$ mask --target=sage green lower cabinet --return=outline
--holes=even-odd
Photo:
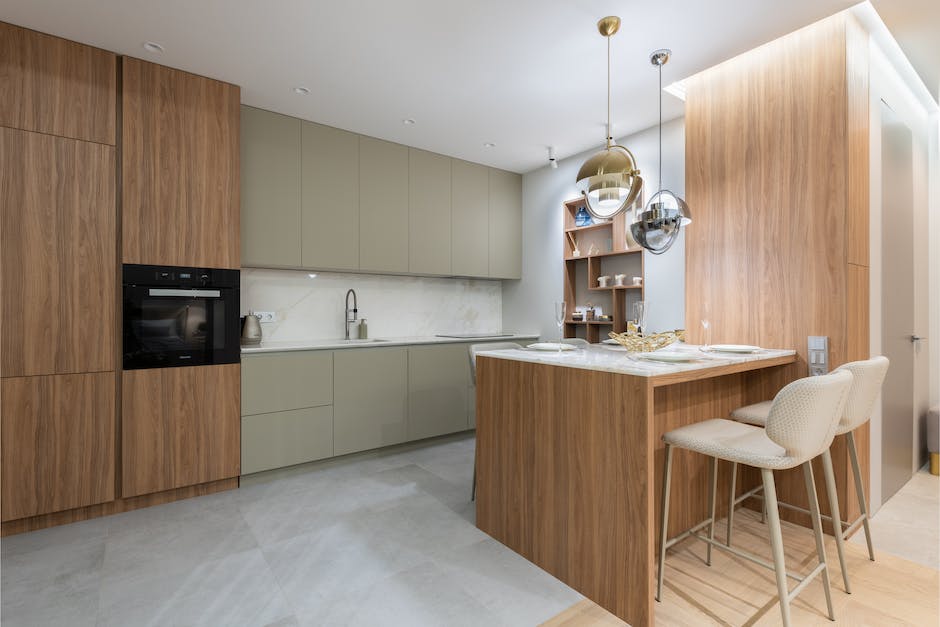
[[[323,406],[247,416],[242,416],[242,446],[241,469],[243,475],[327,458],[333,456],[333,406]]]
[[[332,404],[333,399],[333,353],[329,351],[294,351],[253,355],[243,358],[241,370],[242,386],[242,416],[305,408]]]
[[[408,348],[391,347],[387,348],[352,349],[336,351],[334,358],[334,455],[340,455],[404,442],[407,436],[408,386]]]
[[[470,379],[468,349],[465,344],[448,344],[437,346],[418,346],[409,348],[408,371],[409,386],[408,393],[409,406],[407,438],[411,441],[466,430],[468,426],[468,383]]]

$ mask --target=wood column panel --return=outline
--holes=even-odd
[[[102,503],[114,500],[115,472],[115,373],[102,373],[7,378],[0,382],[2,416],[2,520],[7,521]]]
[[[240,469],[240,363],[209,366],[131,370],[122,372],[122,494],[125,498],[239,476]]]
[[[0,21],[0,74],[4,86],[0,93],[0,126],[106,144],[115,145],[116,109],[116,57],[113,53],[5,23]]]
[[[104,371],[114,370],[116,305],[115,148],[105,145],[0,127],[0,272],[3,288],[0,340],[0,373],[4,377]]]
[[[240,268],[239,134],[240,126],[239,90],[236,86],[125,56],[123,60],[122,190],[123,263]]]

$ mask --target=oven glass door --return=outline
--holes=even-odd
[[[239,362],[238,304],[237,290],[230,288],[178,288],[135,286],[127,285],[124,290],[124,369],[131,369],[232,363]]]

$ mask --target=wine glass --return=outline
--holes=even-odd
[[[708,319],[702,319],[701,323],[703,330],[702,340],[702,344],[700,348],[701,351],[709,351],[710,335],[710,323]]]
[[[554,303],[555,307],[554,310],[555,322],[559,329],[560,338],[564,337],[562,329],[566,319],[566,301],[559,301]],[[561,351],[561,342],[559,342],[558,346],[559,354]]]
[[[637,333],[641,335],[645,334],[646,329],[645,326],[646,310],[645,301],[640,300],[634,303],[633,308],[633,315],[634,321],[637,327]]]

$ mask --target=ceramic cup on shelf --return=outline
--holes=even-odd
[[[627,275],[623,274],[615,274],[614,277],[614,286],[619,287],[625,286],[624,285],[624,281]]]
[[[633,278],[632,276],[632,282],[633,286],[638,286],[636,287],[642,286],[643,278],[638,276],[634,276]]]
[[[599,288],[607,288],[611,277],[608,275],[604,275],[597,278]]]

